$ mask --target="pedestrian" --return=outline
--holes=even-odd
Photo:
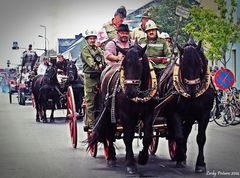
[[[37,75],[44,75],[46,71],[49,66],[49,59],[46,57],[44,57],[41,64],[39,65],[37,71]]]
[[[131,40],[129,34],[129,28],[127,24],[121,24],[118,29],[117,32],[117,37],[113,39],[114,40],[108,42],[105,47],[104,56],[108,65],[111,65],[118,62],[122,60],[124,56],[121,52],[117,50],[117,46],[119,46],[119,47],[127,50],[128,49],[133,45],[134,45],[134,40]]]
[[[96,45],[97,36],[97,32],[94,30],[87,30],[85,34],[85,38],[87,41],[87,45],[83,47],[83,48],[81,52],[81,56],[83,63],[84,82],[84,86],[86,105],[86,111],[87,109],[86,116],[87,126],[91,129],[93,128],[94,124],[94,113],[96,108],[95,107],[95,98],[97,94],[97,88],[100,82],[100,79],[101,73],[104,68],[105,64],[102,49]]]
[[[126,19],[126,16],[127,12],[125,7],[124,6],[120,6],[115,13],[114,16],[111,21],[108,22],[104,24],[102,28],[105,30],[108,36],[109,40],[110,40],[114,39],[117,35],[117,29],[119,28],[120,24],[122,24],[124,20],[125,17]]]

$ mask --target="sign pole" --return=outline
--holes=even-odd
[[[190,13],[189,9],[182,6],[178,5],[176,8],[175,14],[179,16],[179,21],[178,21],[176,34],[173,46],[172,55],[171,53],[171,58],[173,57],[174,49],[175,49],[178,38],[180,26],[180,24],[182,20],[182,18],[186,18],[187,19],[189,17]],[[174,59],[174,64],[176,61],[176,59]]]
[[[172,54],[171,53],[171,58],[172,58],[174,51],[174,50],[176,46],[177,41],[179,33],[180,23],[182,20],[182,16],[180,16],[179,19],[177,26],[177,30],[175,36],[173,47]],[[176,60],[174,58],[174,64]]]

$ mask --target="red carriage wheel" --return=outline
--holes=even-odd
[[[72,88],[73,87],[69,86],[67,92],[67,110],[69,122],[70,132],[71,140],[73,148],[76,148],[77,146],[77,113],[76,113],[74,97]]]
[[[109,144],[107,140],[105,140],[103,144],[104,144],[104,154],[106,161],[108,157],[108,148]]]
[[[33,108],[35,108],[35,104],[34,95],[32,94],[31,93],[32,103]]]
[[[90,147],[89,150],[90,153],[92,157],[96,157],[97,153],[97,142],[95,145]],[[93,132],[89,131],[88,130],[87,135],[88,140],[90,140],[91,136],[91,133]]]
[[[152,142],[150,146],[149,147],[149,151],[151,155],[154,155],[156,152],[158,147],[159,139],[159,131],[156,131],[155,135],[153,135],[152,140]]]
[[[169,153],[171,160],[175,161],[176,151],[176,142],[173,140],[168,140]]]

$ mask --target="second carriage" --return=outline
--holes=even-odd
[[[43,122],[47,122],[46,110],[51,108],[52,112],[50,117],[50,121],[54,121],[54,117],[53,114],[55,109],[67,109],[68,118],[72,118],[71,112],[75,114],[76,119],[82,117],[82,111],[83,87],[83,81],[82,76],[78,75],[78,71],[73,61],[67,61],[67,70],[66,75],[62,75],[61,77],[57,77],[57,66],[53,65],[49,67],[44,75],[40,75],[36,76],[33,80],[32,89],[35,103],[36,113],[37,113],[36,117],[36,121],[39,122],[41,117]],[[54,64],[55,58],[50,59]]]

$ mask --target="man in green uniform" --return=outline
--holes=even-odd
[[[149,14],[146,12],[142,14],[141,22],[138,27],[134,28],[130,34],[131,38],[134,40],[140,41],[138,40],[147,36],[145,32],[145,26],[146,22],[150,19]]]
[[[170,51],[165,39],[159,37],[158,34],[158,29],[154,21],[150,20],[148,20],[148,21],[145,25],[145,31],[147,35],[147,37],[142,38],[139,40],[139,44],[144,47],[145,45],[149,45],[147,46],[146,55],[148,56],[149,60],[152,60],[156,65],[153,67],[157,69],[155,70],[166,68],[170,61]]]
[[[94,30],[88,30],[87,29],[85,38],[87,41],[87,45],[82,49],[81,56],[83,63],[84,83],[84,87],[87,111],[86,116],[87,126],[88,124],[89,128],[93,128],[93,125],[95,108],[94,103],[95,105],[95,97],[97,93],[97,85],[99,84],[100,80],[100,76],[103,69],[105,65],[104,61],[103,52],[101,48],[97,46],[96,47],[97,32]]]
[[[123,6],[122,6],[118,8],[114,15],[114,19],[113,17],[112,20],[104,24],[102,28],[104,29],[107,34],[109,39],[109,41],[115,38],[116,36],[117,38],[117,30],[120,24],[122,24],[123,21],[126,16],[126,8]]]
[[[165,39],[168,46],[170,50],[170,51],[173,55],[173,57],[176,57],[178,54],[177,48],[174,49],[174,53],[173,50],[173,43],[172,39],[168,33],[164,32],[163,31],[160,35],[161,38]]]

